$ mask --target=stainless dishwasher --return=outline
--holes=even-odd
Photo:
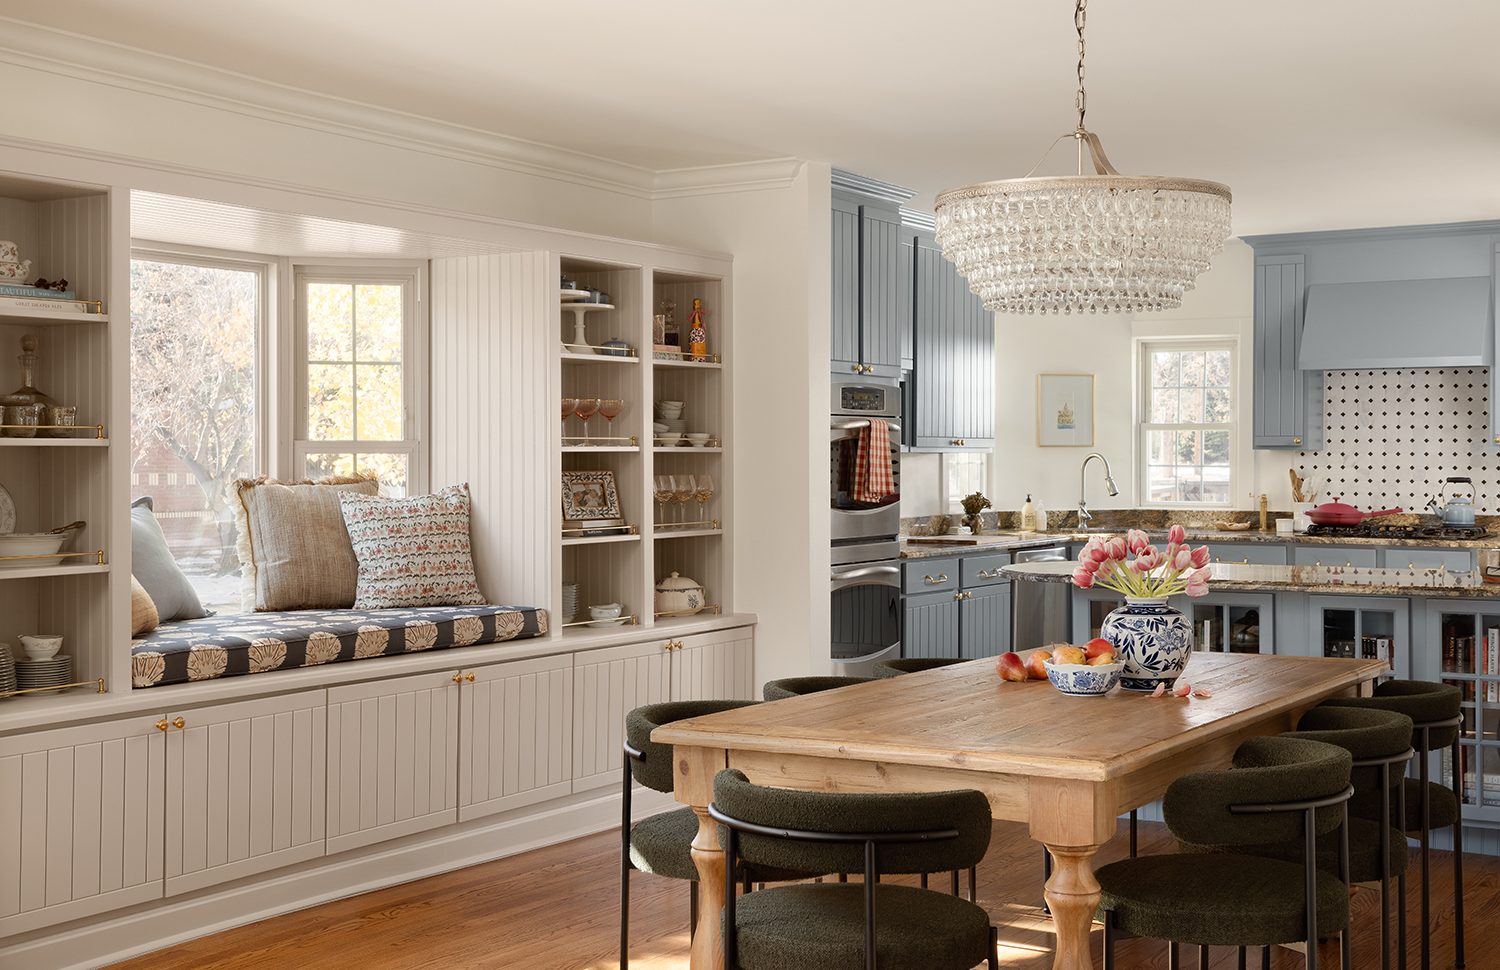
[[[1071,584],[1028,581],[1015,578],[1012,582],[1014,629],[1012,649],[1018,651],[1030,649],[1053,643],[1070,641]],[[1067,546],[1059,545],[1015,551],[1012,562],[1062,562],[1068,559]]]

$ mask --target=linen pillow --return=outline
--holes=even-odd
[[[211,614],[202,605],[195,590],[172,556],[161,528],[155,518],[151,497],[142,497],[131,504],[131,536],[132,574],[144,589],[154,604],[161,621],[200,618]]]
[[[358,567],[339,505],[339,492],[375,495],[380,487],[375,477],[361,476],[284,483],[264,478],[237,480],[236,516],[239,533],[238,551],[242,569],[241,606],[248,611],[272,611],[350,608],[354,603]]]
[[[470,498],[467,483],[447,487],[431,495],[397,499],[343,492],[337,496],[358,563],[358,583],[354,606],[357,610],[423,606],[463,606],[486,605],[475,578],[470,541]]]
[[[132,574],[131,581],[131,636],[136,637],[154,630],[159,624],[159,617],[157,609],[149,594],[136,578]]]

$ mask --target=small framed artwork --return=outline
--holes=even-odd
[[[1042,373],[1038,375],[1037,396],[1038,446],[1043,447],[1089,447],[1094,445],[1095,431],[1095,375],[1074,373]]]
[[[619,519],[621,514],[615,476],[611,470],[594,471],[563,471],[562,476],[563,487],[562,492],[563,517],[565,521],[575,521]]]

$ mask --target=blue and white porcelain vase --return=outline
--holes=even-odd
[[[1166,598],[1127,597],[1126,605],[1111,612],[1101,624],[1100,636],[1114,644],[1117,659],[1124,664],[1120,684],[1126,690],[1151,692],[1163,681],[1170,688],[1187,664],[1192,650],[1192,628],[1190,620],[1181,612],[1167,605]]]

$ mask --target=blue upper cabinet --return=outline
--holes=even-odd
[[[1305,257],[1299,254],[1256,256],[1254,273],[1253,420],[1253,446],[1262,449],[1279,448],[1300,449],[1317,447],[1321,429],[1322,371],[1301,371],[1298,360],[1303,329],[1306,292]]]
[[[907,439],[916,449],[945,450],[990,450],[994,443],[995,400],[994,319],[932,239],[930,233],[915,234],[913,267],[913,364],[909,378],[907,419],[914,431]]]
[[[858,203],[835,195],[832,202],[831,245],[832,257],[831,350],[831,367],[836,376],[863,373],[860,340],[860,216]]]
[[[835,193],[832,200],[831,245],[832,256],[831,367],[836,376],[860,375],[898,380],[901,372],[902,332],[910,318],[910,311],[902,307],[901,221],[896,205],[876,204]]]

